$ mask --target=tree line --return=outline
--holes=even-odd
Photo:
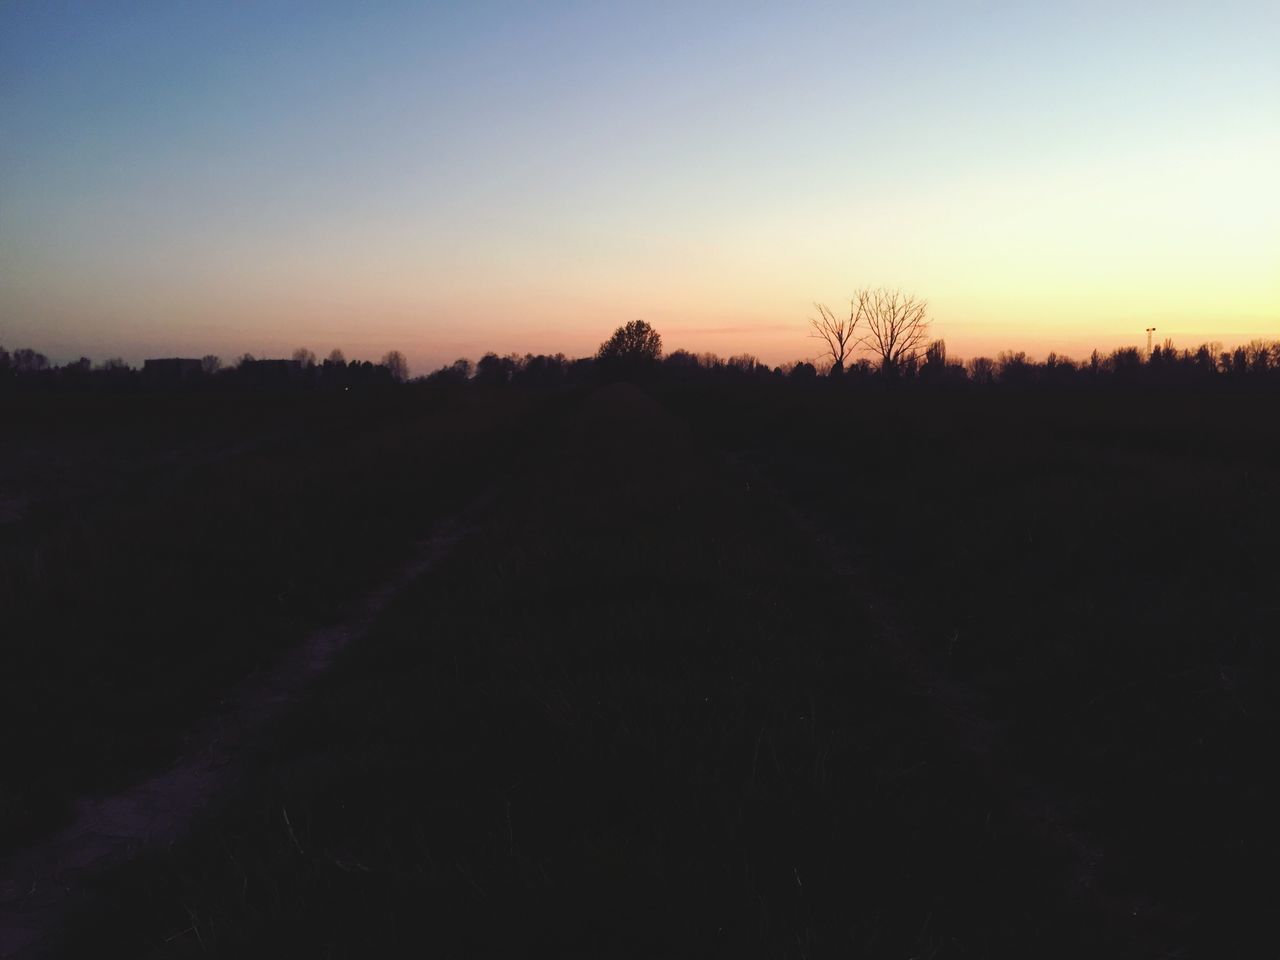
[[[1154,347],[1149,356],[1138,347],[1120,348],[1105,354],[1095,350],[1083,361],[1051,353],[1042,361],[1033,360],[1023,351],[1002,351],[994,357],[980,356],[963,361],[949,358],[944,340],[928,340],[915,355],[896,354],[892,362],[863,357],[837,364],[828,358],[804,359],[769,367],[750,352],[728,356],[677,349],[670,352],[619,350],[614,336],[594,357],[571,359],[563,355],[487,354],[475,363],[464,357],[419,379],[424,382],[442,384],[513,385],[539,387],[572,385],[604,380],[675,381],[743,379],[857,383],[893,382],[944,385],[1010,386],[1116,384],[1188,384],[1212,381],[1280,384],[1280,341],[1256,340],[1228,351],[1215,342],[1180,350],[1170,342]]]
[[[484,354],[476,363],[464,357],[416,379],[429,384],[513,385],[542,388],[617,379],[682,381],[731,378],[915,382],[939,385],[1061,385],[1107,383],[1202,383],[1215,380],[1280,383],[1280,341],[1257,339],[1227,350],[1216,341],[1181,350],[1168,340],[1148,351],[1128,346],[1079,360],[1051,353],[1041,362],[1015,350],[961,360],[949,358],[944,340],[929,337],[928,301],[896,290],[863,288],[849,298],[847,311],[816,302],[808,330],[818,346],[817,356],[770,367],[748,352],[723,358],[711,352],[664,351],[661,334],[645,321],[636,319],[616,329],[591,357],[568,358],[565,354]],[[260,361],[246,353],[229,366],[208,354],[183,374],[232,385],[274,381],[340,387],[408,382],[408,360],[397,350],[388,351],[379,362],[349,360],[336,348],[322,361],[309,349],[299,348],[289,360]],[[0,345],[0,383],[141,382],[169,361],[150,361],[141,372],[115,357],[94,366],[87,357],[58,367],[33,349],[6,350]]]
[[[84,386],[89,385],[124,385],[177,380],[229,386],[269,383],[275,381],[315,385],[348,386],[355,384],[401,383],[409,379],[408,361],[399,350],[388,351],[377,364],[367,360],[347,360],[341,349],[334,349],[322,362],[311,349],[299,348],[287,359],[260,360],[247,352],[228,364],[219,357],[211,354],[198,359],[160,359],[147,361],[140,369],[116,356],[95,364],[87,357],[59,365],[52,363],[46,355],[30,348],[20,348],[11,352],[0,344],[0,384]]]

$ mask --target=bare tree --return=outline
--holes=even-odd
[[[202,371],[207,375],[212,375],[218,372],[222,366],[222,361],[218,356],[210,354],[203,357],[201,361]]]
[[[810,318],[811,332],[809,337],[821,340],[825,347],[820,359],[830,361],[829,375],[838,375],[843,372],[845,362],[859,342],[855,332],[862,317],[863,299],[859,296],[850,300],[850,309],[848,318],[837,316],[826,304],[814,303],[819,316]]]
[[[346,365],[346,361],[345,356],[342,350],[338,348],[334,348],[327,357],[327,362],[333,365]]]
[[[1261,339],[1254,339],[1244,346],[1247,360],[1247,368],[1255,372],[1265,372],[1280,356],[1274,355],[1274,344]]]
[[[292,359],[300,364],[304,368],[314,367],[317,361],[316,354],[310,349],[303,347],[294,351]]]
[[[969,359],[966,366],[969,377],[974,383],[987,384],[994,382],[996,365],[994,359],[984,356],[980,356]]]
[[[391,350],[383,358],[380,365],[387,369],[395,382],[404,383],[408,378],[409,370],[407,360],[399,350]]]
[[[865,319],[868,332],[863,340],[868,350],[879,359],[882,372],[893,375],[918,360],[928,340],[929,321],[926,301],[899,291],[862,289],[856,293],[858,314]]]

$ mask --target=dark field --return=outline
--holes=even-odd
[[[1266,874],[1275,858],[1276,638],[1280,609],[1280,412],[1274,392],[845,387],[776,381],[551,391],[413,388],[349,395],[179,396],[165,408],[141,396],[77,407],[82,398],[33,397],[6,434],[4,490],[22,514],[4,526],[5,844],[39,838],[75,795],[120,784],[172,758],[186,731],[234,681],[273,659],[388,571],[438,522],[492,490],[481,524],[441,565],[403,593],[303,702],[258,737],[246,778],[183,841],[100,876],[54,946],[69,956],[488,956],[1249,957],[1273,953],[1277,910]]]
[[[991,723],[990,760],[1069,834],[1082,839],[1096,889],[1173,923],[1175,944],[1205,956],[1243,955],[1271,938],[1277,911],[1270,885],[1257,883],[1279,849],[1275,813],[1276,692],[1280,673],[1280,405],[1274,395],[1217,391],[1136,390],[1098,392],[872,392],[832,404],[816,396],[689,397],[678,400],[717,440],[759,467],[855,559],[890,623],[938,682]]]
[[[491,483],[527,406],[522,398],[405,390],[358,393],[9,393],[0,414],[0,494],[10,506],[8,522],[0,524],[0,600],[5,630],[0,671],[4,776],[0,783],[0,854],[60,821],[71,797],[128,783],[141,770],[168,763],[180,748],[189,721],[208,710],[228,684],[271,661],[310,627],[334,618],[348,599],[387,572],[436,519]]]

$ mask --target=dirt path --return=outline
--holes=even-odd
[[[299,699],[307,685],[329,669],[337,655],[349,644],[365,635],[381,612],[398,592],[439,563],[474,526],[468,519],[488,498],[483,498],[457,517],[440,525],[434,535],[418,544],[412,557],[386,581],[359,600],[346,620],[314,632],[269,671],[248,677],[223,700],[218,711],[191,734],[184,753],[174,765],[115,794],[86,797],[76,802],[72,821],[55,835],[0,862],[0,957],[34,957],[46,950],[66,911],[75,904],[91,877],[135,857],[145,849],[165,846],[182,837],[193,821],[241,777],[253,734]]]

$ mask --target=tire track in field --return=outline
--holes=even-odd
[[[381,611],[403,590],[445,559],[457,543],[475,529],[474,514],[492,499],[491,492],[474,501],[464,512],[438,525],[436,533],[417,544],[411,559],[354,605],[354,611],[343,621],[313,631],[269,670],[249,676],[229,692],[216,711],[191,733],[181,757],[171,766],[112,794],[90,795],[75,801],[71,822],[50,837],[17,852],[0,863],[0,958],[37,957],[48,951],[68,910],[84,897],[88,882],[108,869],[133,859],[145,850],[170,846],[241,777],[256,733],[298,701],[311,683],[329,670],[342,650],[368,633]]]
[[[852,598],[868,610],[881,642],[929,709],[935,710],[955,749],[977,766],[997,797],[1005,802],[1004,815],[1020,821],[1044,846],[1067,852],[1071,867],[1065,880],[1064,899],[1103,919],[1116,932],[1126,928],[1135,942],[1160,944],[1159,958],[1183,956],[1182,949],[1170,941],[1179,926],[1167,907],[1149,896],[1116,897],[1099,890],[1098,877],[1106,849],[1072,816],[1073,799],[1007,765],[999,755],[1004,730],[992,717],[982,692],[951,675],[939,657],[896,628],[890,604],[872,594],[865,569],[836,538],[827,533],[818,518],[802,512],[750,457],[721,449],[724,459],[779,504],[787,516],[822,552],[834,573],[848,584]]]

